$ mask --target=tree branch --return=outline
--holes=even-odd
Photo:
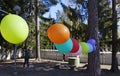
[[[3,10],[1,8],[0,11],[6,14],[7,14],[9,13]]]

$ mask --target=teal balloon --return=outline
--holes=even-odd
[[[71,38],[69,38],[66,42],[62,44],[58,44],[54,43],[55,46],[60,53],[66,54],[70,53],[71,49],[72,51],[73,45]]]
[[[84,42],[80,42],[80,44],[82,48],[82,53],[85,54],[89,53],[89,50],[90,48],[88,44]]]

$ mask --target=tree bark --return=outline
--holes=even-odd
[[[40,29],[39,16],[39,0],[36,0],[35,8],[36,6],[35,15],[36,27],[36,60],[37,58],[40,62],[41,59],[40,52]]]
[[[90,35],[89,38],[92,38],[96,40],[96,44],[95,48],[93,52],[88,54],[88,64],[89,76],[101,76],[100,64],[100,60],[99,56],[100,58],[99,48],[99,44],[98,31],[99,33],[98,28],[98,0],[88,0],[88,21],[89,35]]]
[[[111,71],[113,72],[117,72],[118,70],[118,66],[117,53],[118,52],[117,45],[117,17],[116,4],[116,0],[112,0],[112,12],[113,10],[112,15],[113,22],[112,27],[112,60]]]

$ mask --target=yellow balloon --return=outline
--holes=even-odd
[[[21,17],[17,15],[13,14],[9,14],[7,15],[2,19],[0,29],[1,29],[1,33],[4,39],[9,42],[13,44],[18,44],[24,41],[28,36],[29,30],[28,25],[25,20]]]

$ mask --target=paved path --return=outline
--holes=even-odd
[[[68,65],[67,67],[67,62],[56,61],[52,60],[45,60],[45,59],[40,62],[35,60],[36,59],[31,59],[30,62],[30,68],[28,69],[24,69],[23,66],[23,59],[17,59],[17,76],[88,76],[88,71],[87,71],[85,66],[84,68],[82,67],[86,64],[80,64],[80,67],[78,68],[76,68],[72,69],[74,68],[71,69]],[[15,61],[5,61],[7,62],[3,62],[1,63],[0,61],[0,76],[15,76],[13,75],[14,73],[14,68],[13,64],[14,66],[13,62]],[[103,76],[107,76],[105,75],[110,76],[120,76],[120,72],[116,73],[112,73],[109,71],[107,69],[111,68],[110,67],[109,65],[101,65],[101,67],[102,69],[106,69],[106,70],[102,70],[102,75]]]

